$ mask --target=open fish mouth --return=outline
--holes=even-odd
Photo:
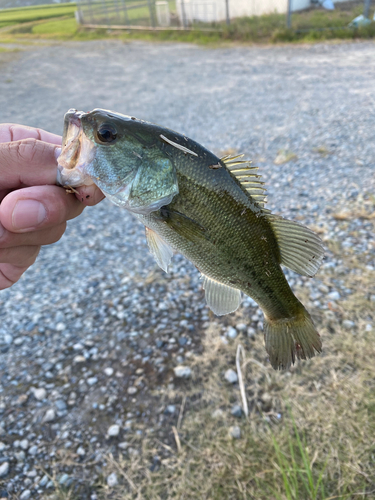
[[[83,185],[89,185],[93,183],[92,179],[85,173],[86,167],[94,158],[95,148],[95,144],[87,138],[83,130],[81,118],[88,113],[71,109],[65,114],[64,121],[64,127],[62,145],[62,151],[58,159],[58,163],[57,184],[64,186],[75,187]]]

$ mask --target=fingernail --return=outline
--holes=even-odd
[[[35,200],[21,200],[17,202],[12,215],[12,224],[15,229],[22,229],[33,228],[41,224],[45,219],[47,215],[46,209],[43,204]]]
[[[61,153],[62,149],[60,147],[56,147],[54,152],[56,160],[57,160]]]

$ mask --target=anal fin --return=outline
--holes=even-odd
[[[146,227],[146,237],[148,246],[156,261],[159,266],[166,272],[168,272],[168,266],[170,262],[173,255],[173,251],[169,245],[154,231]]]
[[[224,315],[236,311],[241,302],[241,291],[228,286],[212,279],[202,274],[203,278],[203,288],[205,291],[205,296],[207,304],[216,315]]]

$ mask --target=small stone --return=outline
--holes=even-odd
[[[22,449],[21,451],[15,453],[14,455],[17,461],[20,462],[24,462],[25,458],[25,453]]]
[[[166,409],[166,413],[173,414],[175,413],[176,409],[175,405],[168,405]]]
[[[326,285],[322,284],[321,283],[318,287],[319,291],[325,294],[328,294],[329,290],[329,289]]]
[[[81,446],[77,449],[76,453],[80,456],[82,457],[85,456],[86,453],[83,447]]]
[[[35,456],[38,452],[38,447],[35,445],[34,445],[29,448],[28,453],[33,456]]]
[[[248,326],[244,323],[238,323],[236,326],[236,330],[241,331],[239,332],[243,332],[246,331],[247,327]]]
[[[17,399],[17,403],[15,404],[19,405],[22,405],[26,403],[28,399],[28,395],[26,394],[22,394],[20,395],[19,395]]]
[[[137,388],[132,386],[127,389],[127,393],[130,395],[133,395],[137,393]]]
[[[229,430],[229,434],[232,438],[237,439],[239,439],[241,436],[241,430],[239,426],[231,426]]]
[[[365,331],[367,332],[371,332],[373,328],[371,324],[369,322],[367,325],[366,323]]]
[[[65,411],[67,408],[67,406],[64,400],[60,399],[55,402],[55,405],[58,411]]]
[[[238,335],[238,333],[236,329],[231,326],[230,325],[227,329],[226,336],[232,339],[235,339]]]
[[[45,399],[47,395],[47,393],[46,389],[42,388],[35,388],[33,391],[34,397],[39,401],[41,401]]]
[[[108,367],[104,369],[104,373],[108,376],[112,376],[114,372],[114,371],[112,367]]]
[[[84,345],[81,344],[81,343],[77,343],[73,345],[73,350],[78,351],[80,351],[84,349]]]
[[[190,378],[192,374],[192,372],[191,368],[183,365],[180,365],[174,368],[174,373],[177,378]]]
[[[247,330],[247,334],[249,338],[255,338],[256,334],[256,330],[252,327],[249,327]]]
[[[120,431],[120,426],[116,424],[109,426],[107,433],[109,437],[115,437],[119,435]]]
[[[107,484],[109,487],[113,487],[117,485],[118,483],[118,481],[116,473],[111,473],[107,478]]]
[[[29,441],[26,439],[20,441],[20,446],[23,450],[27,450],[29,446]]]
[[[58,324],[57,322],[56,328],[55,326],[56,331],[61,332],[65,330],[66,328],[66,327],[65,323],[61,322],[59,322]]]
[[[51,421],[55,420],[56,416],[54,409],[49,409],[45,414],[43,420],[44,423],[49,422],[53,422]]]
[[[44,475],[40,481],[39,484],[39,486],[43,487],[46,486],[49,480],[48,476],[46,475]]]
[[[353,329],[355,325],[355,322],[354,322],[350,320],[344,320],[342,323],[343,328],[347,329],[348,330]]]
[[[118,447],[121,449],[127,449],[129,445],[129,443],[127,442],[122,442],[118,444]]]
[[[69,477],[69,475],[67,474],[63,474],[60,478],[59,480],[59,484],[62,485],[63,485],[68,481]]]
[[[87,380],[88,385],[92,386],[93,385],[97,383],[98,381],[97,377],[89,377]]]
[[[78,355],[74,357],[73,362],[76,364],[82,363],[86,362],[86,358],[85,357],[81,355]]]
[[[225,375],[224,376],[227,381],[232,384],[236,383],[238,381],[238,377],[236,372],[232,369],[228,369],[225,373]]]
[[[233,405],[232,409],[231,410],[231,415],[237,418],[241,418],[242,416],[242,409],[240,405]]]
[[[5,477],[9,472],[9,462],[5,462],[0,465],[0,477]]]
[[[0,442],[0,452],[4,451],[6,447],[6,444],[4,442]]]
[[[9,345],[10,344],[13,342],[13,336],[10,334],[5,334],[3,338],[4,338],[4,342]]]
[[[21,499],[19,500],[28,500],[31,496],[31,491],[27,489],[28,490],[24,490],[22,494],[21,494],[19,498]]]
[[[14,344],[17,346],[21,345],[24,341],[24,338],[23,337],[19,337],[14,340]]]
[[[328,293],[327,298],[332,301],[335,301],[340,300],[340,296],[339,292],[335,291],[330,291],[332,292]]]

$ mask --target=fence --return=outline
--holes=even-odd
[[[77,0],[77,19],[82,25],[99,27],[102,26],[116,28],[141,29],[185,29],[190,28],[193,23],[200,23],[203,29],[202,23],[214,23],[219,21],[217,6],[217,0],[195,0],[193,1],[185,0],[91,0]]]
[[[226,22],[228,25],[232,19],[239,17],[248,17],[267,14],[278,16],[277,24],[281,27],[288,27],[296,31],[322,30],[347,28],[352,19],[362,13],[368,18],[370,11],[370,0],[240,0],[77,0],[77,20],[83,25],[89,27],[99,27],[119,29],[188,29],[196,27],[203,29],[219,29],[218,23]],[[326,9],[334,4],[335,10]]]

